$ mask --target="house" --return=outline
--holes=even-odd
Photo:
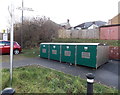
[[[91,22],[86,22],[78,25],[73,28],[75,29],[93,29],[97,28],[106,24],[106,22],[100,21],[95,21]]]
[[[70,22],[69,24],[69,19],[67,19],[67,22],[59,24],[59,25],[65,29],[70,29],[71,27]]]
[[[108,21],[108,24],[111,25],[116,24],[120,24],[120,13]]]

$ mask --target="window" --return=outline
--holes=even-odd
[[[10,42],[4,41],[2,42],[6,45],[10,45]]]
[[[6,44],[2,41],[0,41],[0,46],[4,45]]]

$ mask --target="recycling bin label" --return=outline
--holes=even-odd
[[[57,54],[57,50],[52,50],[52,54]]]
[[[90,59],[90,52],[82,52],[82,58],[86,58]]]
[[[64,54],[66,56],[71,56],[71,51],[65,51]]]
[[[45,53],[46,53],[46,49],[42,49],[42,52]]]

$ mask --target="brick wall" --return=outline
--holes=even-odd
[[[113,59],[120,60],[120,47],[116,46],[110,46],[109,49],[109,59]]]

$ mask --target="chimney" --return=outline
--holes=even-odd
[[[69,23],[69,19],[67,19],[67,23]]]

